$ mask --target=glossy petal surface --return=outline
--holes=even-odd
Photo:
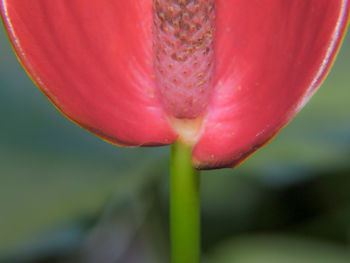
[[[235,166],[264,144],[298,112],[316,90],[328,71],[339,47],[349,16],[349,2],[344,0],[267,0],[263,1],[259,0],[217,0],[216,5],[217,18],[216,25],[216,72],[215,89],[201,136],[193,151],[194,164],[199,168],[231,167]]]
[[[169,144],[176,139],[176,135],[169,125],[165,115],[155,95],[152,44],[152,1],[122,1],[68,0],[51,1],[43,0],[1,0],[1,7],[7,29],[20,61],[40,88],[57,107],[68,117],[78,124],[106,140],[115,143],[128,146]]]

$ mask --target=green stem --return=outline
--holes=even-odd
[[[183,144],[177,142],[173,144],[171,151],[171,165],[170,200],[170,224],[171,246],[171,263],[200,263],[200,187],[199,172],[192,167],[191,160],[191,152],[192,148]]]

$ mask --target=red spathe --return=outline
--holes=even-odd
[[[328,72],[338,50],[349,19],[349,1],[327,0],[263,0],[238,0],[232,1],[218,0],[217,6],[216,67],[215,93],[206,118],[206,123],[199,140],[194,149],[193,155],[198,166],[203,168],[218,167],[230,167],[235,166],[264,144],[278,132],[282,127],[288,123],[310,98],[319,86]]]
[[[106,140],[125,146],[154,145],[162,145],[174,142],[176,137],[155,95],[152,44],[152,8],[151,1],[68,0],[51,1],[42,0],[11,0],[2,2],[2,11],[10,37],[19,58],[28,72],[39,87],[48,97],[65,115],[78,124]]]
[[[1,11],[13,45],[20,60],[39,87],[62,112],[76,123],[108,141],[127,146],[172,144],[177,136],[157,95],[154,64],[152,25],[153,21],[152,0],[115,1],[99,0],[62,0],[58,1],[36,0],[1,0]],[[233,167],[265,143],[297,113],[316,90],[326,75],[335,57],[349,20],[349,0],[216,0],[216,31],[214,43],[214,54],[215,68],[210,102],[203,117],[202,126],[193,150],[193,161],[196,167],[203,168]]]

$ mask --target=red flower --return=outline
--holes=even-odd
[[[349,18],[349,0],[173,0],[169,1],[161,0],[61,0],[57,1],[37,0],[1,0],[2,16],[19,59],[38,86],[58,109],[74,122],[105,140],[119,145],[130,146],[150,146],[172,144],[178,137],[194,145],[192,156],[194,165],[199,168],[233,167],[271,139],[304,105],[318,88],[331,66],[344,34]]]

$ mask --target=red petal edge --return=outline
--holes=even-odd
[[[36,84],[57,108],[72,121],[107,141],[124,146],[148,146],[169,144],[175,141],[177,136],[171,127],[155,95],[154,84],[154,73],[152,59],[152,0],[122,1],[68,0],[51,1],[43,0],[2,0],[0,3],[2,16],[17,56]]]
[[[216,4],[217,12],[216,31],[216,76],[214,96],[212,102],[209,106],[201,136],[192,153],[194,166],[200,169],[209,169],[227,167],[235,167],[251,154],[270,140],[282,127],[286,125],[305,104],[317,89],[330,69],[345,33],[349,18],[349,0],[295,0],[291,1],[281,0],[250,0],[217,0]]]

